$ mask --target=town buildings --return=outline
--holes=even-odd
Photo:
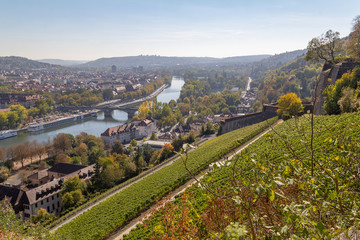
[[[5,93],[1,93],[0,96],[0,108],[5,108],[11,105],[12,104],[20,104],[27,108],[32,107],[34,106],[36,101],[43,98],[41,95],[37,94],[19,94]]]
[[[25,219],[29,220],[31,215],[36,215],[38,210],[42,208],[47,210],[48,213],[58,213],[62,211],[61,197],[60,193],[62,184],[69,178],[76,176],[83,180],[88,180],[95,172],[95,164],[88,166],[77,165],[66,163],[59,163],[48,169],[42,170],[27,177],[31,184],[27,186],[10,186],[0,185],[0,200],[2,200],[6,197],[13,207],[16,213],[22,212],[24,220]]]
[[[156,126],[156,125],[153,119],[149,118],[139,121],[132,121],[132,122],[117,126],[109,128],[104,132],[101,134],[101,138],[103,139],[105,143],[111,146],[112,146],[115,140],[119,140],[123,143],[127,143],[131,141],[132,139],[136,139],[136,140],[149,137],[152,133],[157,131]]]

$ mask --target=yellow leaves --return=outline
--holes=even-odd
[[[149,116],[150,110],[149,106],[151,106],[151,102],[150,101],[146,101],[144,102],[139,106],[138,111],[138,115],[137,115],[140,120],[144,119]]]
[[[260,165],[261,170],[264,172],[266,172],[266,170],[264,166]]]
[[[318,211],[316,210],[318,209],[314,206],[312,206],[313,213],[314,212]]]
[[[269,198],[271,202],[274,201],[275,197],[275,192],[272,190],[271,189]]]
[[[156,225],[154,228],[154,231],[158,234],[164,234],[163,226],[159,224],[160,225]]]
[[[289,93],[280,97],[280,99],[276,102],[278,103],[277,106],[278,107],[277,114],[282,116],[286,114],[287,116],[288,117],[296,115],[304,111],[302,110],[304,109],[300,98],[294,93]]]

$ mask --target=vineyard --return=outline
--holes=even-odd
[[[53,239],[101,239],[118,229],[128,221],[136,216],[142,211],[146,209],[160,198],[173,189],[185,182],[190,177],[183,164],[182,159],[178,159],[171,165],[164,168],[132,185],[81,215],[77,218],[57,230],[53,236]],[[190,152],[188,156],[187,165],[192,172],[198,172],[206,167],[212,162],[220,158],[230,151],[253,137],[268,127],[268,126],[276,121],[276,118],[222,135],[207,142]]]
[[[315,116],[312,129],[311,117],[307,116],[287,121],[275,127],[274,131],[261,138],[232,160],[230,165],[217,168],[201,181],[212,190],[208,191],[202,187],[194,186],[190,188],[173,202],[169,203],[123,239],[206,239],[210,238],[257,239],[334,239],[340,235],[344,235],[350,230],[358,230],[360,215],[360,176],[359,172],[360,158],[360,113],[332,116]]]

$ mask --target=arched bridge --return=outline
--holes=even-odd
[[[142,102],[149,100],[161,93],[167,86],[168,88],[168,84],[164,84],[155,91],[149,95],[138,99],[135,99],[130,102],[121,103],[120,104],[121,100],[113,100],[100,103],[94,106],[60,106],[55,108],[61,111],[83,110],[81,111],[90,110],[98,110],[103,111],[106,117],[111,117],[111,114],[113,110],[120,110],[128,113],[128,117],[129,119],[133,117],[138,109],[138,108]]]
[[[129,105],[125,106],[119,106],[106,105],[102,106],[60,106],[55,109],[57,109],[61,111],[71,111],[78,110],[83,111],[96,110],[103,111],[105,115],[105,117],[111,117],[112,115],[113,110],[120,110],[125,112],[128,114],[128,118],[131,119],[135,114],[138,109],[138,106]]]

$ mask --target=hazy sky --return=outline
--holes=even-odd
[[[222,57],[261,54],[272,54],[306,48],[308,41],[312,38],[320,35],[329,29],[339,31],[342,37],[348,35],[351,29],[353,17],[360,14],[360,0],[335,1],[331,0],[228,0],[91,0],[0,0],[0,56],[21,56],[33,59],[52,58],[86,60],[108,57],[141,55],[184,56],[199,56]]]

